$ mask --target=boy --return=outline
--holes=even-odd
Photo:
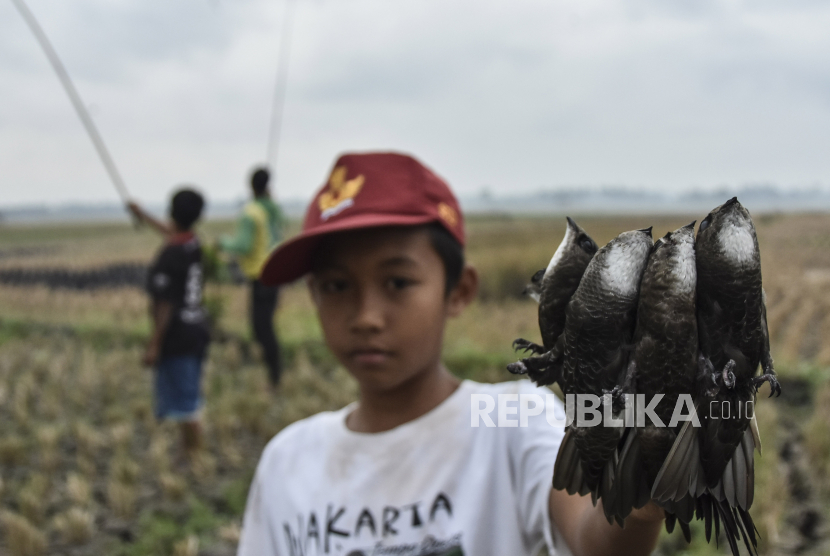
[[[274,328],[274,314],[278,300],[278,288],[263,285],[259,280],[260,272],[271,250],[282,238],[282,229],[285,224],[285,219],[278,205],[272,200],[268,186],[270,178],[268,170],[264,168],[257,168],[251,176],[250,183],[254,199],[245,206],[239,221],[236,233],[233,237],[222,237],[219,242],[219,249],[238,255],[241,271],[250,284],[250,311],[251,327],[256,341],[261,345],[270,383],[273,387],[278,385],[282,368],[279,345]]]
[[[165,223],[151,216],[134,202],[128,204],[130,211],[140,220],[146,222],[165,237],[166,242],[148,271],[147,290],[151,299],[150,312],[153,330],[151,338],[142,360],[145,365],[155,366],[155,414],[158,419],[169,419],[180,423],[185,458],[191,457],[201,448],[201,430],[199,412],[202,402],[200,392],[202,364],[209,341],[206,313],[202,305],[203,278],[201,245],[192,228],[200,216],[204,205],[204,199],[199,193],[190,189],[181,189],[173,195],[170,207],[171,223]]]
[[[411,157],[388,153],[343,155],[307,212],[302,233],[273,252],[262,273],[264,283],[285,283],[310,272],[309,287],[328,346],[360,385],[360,401],[337,412],[322,413],[287,427],[264,450],[249,494],[239,549],[239,555],[424,555],[511,556],[536,554],[546,543],[551,554],[600,555],[649,553],[654,547],[664,515],[654,504],[631,514],[624,530],[607,523],[601,508],[592,506],[590,499],[550,489],[554,462],[564,430],[549,426],[544,415],[528,418],[528,427],[472,427],[471,395],[546,393],[525,381],[489,385],[457,380],[440,362],[445,319],[456,316],[476,297],[477,273],[463,260],[464,230],[458,204],[445,182]]]

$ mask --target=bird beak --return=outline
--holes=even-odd
[[[574,231],[579,232],[579,227],[571,217],[567,216],[566,217],[568,225],[574,230]]]
[[[689,229],[693,231],[697,220],[693,221],[689,224],[685,226],[682,227]]]
[[[650,237],[652,237],[652,230],[653,226],[650,226],[650,227],[643,229],[637,230],[641,232],[642,232],[646,234]]]

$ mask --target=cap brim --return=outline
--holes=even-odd
[[[322,238],[330,234],[358,229],[389,226],[404,226],[424,224],[437,221],[439,217],[421,214],[414,215],[365,214],[343,219],[319,227],[314,230],[302,232],[293,238],[281,244],[270,254],[260,274],[260,280],[264,285],[273,286],[290,283],[300,278],[311,270],[312,260],[315,249]]]

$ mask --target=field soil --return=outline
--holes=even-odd
[[[234,555],[247,491],[259,455],[266,442],[288,424],[318,412],[342,407],[356,399],[356,384],[326,350],[314,312],[302,282],[283,288],[277,322],[287,368],[280,389],[272,391],[247,325],[247,290],[221,273],[206,286],[206,302],[214,322],[214,337],[204,375],[206,447],[192,465],[183,465],[175,426],[154,420],[152,408],[152,372],[138,363],[150,330],[142,276],[160,241],[149,230],[115,225],[0,226],[0,555]],[[756,459],[756,495],[752,513],[761,537],[759,548],[763,555],[830,555],[830,217],[823,215],[756,215],[773,352],[784,393],[780,398],[766,399],[764,386],[757,407],[764,454]],[[515,379],[504,368],[515,359],[510,342],[519,337],[539,341],[535,303],[520,294],[533,272],[546,266],[565,230],[565,217],[476,216],[468,221],[468,260],[479,268],[482,279],[479,300],[447,328],[444,353],[447,366],[460,377],[492,382]],[[601,246],[621,231],[653,226],[655,238],[705,215],[575,218]],[[725,547],[706,543],[701,529],[695,526],[693,543],[686,545],[679,534],[663,535],[657,554],[721,554]],[[198,231],[207,245],[232,228],[231,222],[208,222]]]

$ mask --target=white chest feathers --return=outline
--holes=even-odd
[[[607,254],[603,271],[603,285],[609,290],[622,297],[631,297],[636,296],[638,290],[648,251],[648,246],[637,244],[618,244],[612,246]]]
[[[566,225],[566,231],[563,239],[554,254],[545,271],[545,276],[550,275],[561,261],[568,246],[572,240],[575,233],[570,225]]]
[[[756,246],[754,238],[749,228],[744,226],[737,226],[732,224],[728,224],[722,229],[718,235],[718,240],[724,256],[732,263],[742,266],[755,260],[756,254]]]
[[[690,293],[694,291],[696,286],[696,268],[694,246],[691,242],[683,242],[678,245],[679,254],[676,260],[676,264],[672,266],[671,270],[677,289],[680,293]]]

